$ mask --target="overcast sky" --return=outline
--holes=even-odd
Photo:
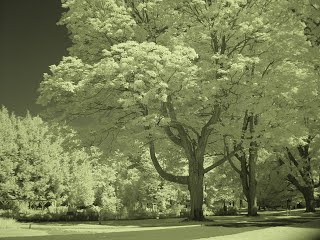
[[[67,54],[66,49],[69,44],[67,37],[67,32],[65,27],[55,25],[61,15],[61,11],[60,0],[0,0],[0,105],[3,105],[18,115],[25,115],[27,108],[33,114],[37,114],[41,108],[35,104],[38,93],[36,93],[44,72],[48,72],[48,66],[59,62],[63,55]]]

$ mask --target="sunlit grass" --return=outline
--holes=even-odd
[[[8,237],[12,240],[28,239],[33,240],[95,240],[114,239],[112,240],[158,239],[190,240],[215,237],[218,239],[228,240],[240,237],[236,239],[264,239],[262,240],[276,239],[287,240],[289,235],[291,239],[298,239],[307,240],[320,234],[319,223],[320,218],[318,214],[307,214],[302,211],[292,211],[291,215],[287,216],[286,212],[280,211],[276,212],[267,212],[257,217],[248,217],[244,215],[236,216],[214,216],[208,217],[211,221],[201,222],[185,221],[181,218],[169,219],[124,220],[110,221],[104,221],[101,226],[96,222],[67,222],[45,223],[17,223],[11,219],[5,221],[10,221],[10,225],[18,224],[21,227],[17,229],[0,229],[0,237]],[[307,235],[307,239],[302,237]]]

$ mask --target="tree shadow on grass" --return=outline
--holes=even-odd
[[[218,227],[216,226],[225,227],[239,228],[248,227],[267,227],[288,226],[304,228],[319,228],[319,224],[320,218],[318,217],[301,217],[299,218],[284,218],[274,219],[276,218],[268,219],[259,219],[255,220],[251,219],[247,221],[231,222],[216,222],[204,224],[205,226],[210,227]]]
[[[105,240],[109,239],[116,240],[137,240],[135,239],[144,240],[161,240],[165,239],[186,240],[190,240],[202,238],[206,238],[240,233],[245,231],[256,230],[256,228],[220,228],[222,227],[214,228],[207,228],[200,226],[193,227],[181,228],[155,230],[143,231],[119,232],[107,233],[94,233],[90,234],[86,233],[80,234],[54,235],[44,236],[20,237],[6,238],[12,240]]]
[[[102,221],[102,223],[100,226],[98,221],[85,221],[79,222],[81,221],[69,222],[48,222],[36,223],[37,225],[44,226],[48,225],[51,226],[55,226],[60,227],[58,226],[66,227],[70,226],[71,227],[75,226],[75,227],[80,225],[83,226],[90,226],[90,228],[95,225],[98,229],[104,226],[115,227],[121,226],[126,227],[124,226],[145,227],[164,227],[177,226],[200,225],[201,223],[202,222],[190,221],[185,221],[185,219],[181,218],[171,218],[169,219],[153,219],[131,220],[123,219],[115,220],[110,220]]]

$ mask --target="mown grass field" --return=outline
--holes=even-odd
[[[246,239],[250,239],[250,234],[257,237],[257,233],[261,233],[262,237],[267,237],[273,235],[280,237],[275,239],[285,239],[288,233],[299,234],[302,239],[308,240],[308,234],[316,234],[319,229],[319,240],[320,238],[320,214],[306,214],[301,211],[293,211],[289,216],[284,212],[266,212],[262,213],[257,217],[235,216],[217,217],[219,216],[209,217],[209,221],[200,223],[199,222],[185,221],[182,219],[164,219],[130,220],[106,221],[100,225],[95,222],[46,223],[26,223],[14,224],[13,226],[0,229],[0,239],[21,240],[19,239],[52,240],[98,240],[102,239],[123,240],[132,240],[137,239],[142,240],[146,239],[151,240],[163,239],[186,240],[215,237],[219,236],[223,239],[229,239],[236,236],[232,234],[240,234],[239,236],[247,236]],[[267,236],[263,232],[268,232]],[[260,237],[253,239],[263,239]]]

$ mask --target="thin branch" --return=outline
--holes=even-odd
[[[264,70],[262,74],[262,78],[263,78],[265,74],[266,74],[268,70],[275,62],[275,60],[274,60],[270,62],[267,66],[265,70]]]

